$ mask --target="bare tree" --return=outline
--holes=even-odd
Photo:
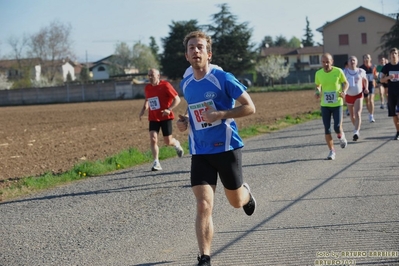
[[[9,37],[8,42],[12,49],[12,52],[11,57],[17,61],[19,69],[23,68],[22,67],[21,60],[22,59],[25,57],[24,55],[28,46],[29,40],[29,38],[25,33],[21,39],[14,36]]]
[[[285,66],[285,62],[284,58],[279,55],[270,55],[264,59],[259,62],[256,66],[256,70],[260,73],[265,80],[270,80],[272,84],[273,87],[274,85],[274,81],[283,78],[287,77],[289,74],[289,65]]]
[[[39,57],[42,61],[42,71],[45,76],[52,82],[55,77],[62,61],[62,60],[71,59],[75,57],[71,49],[72,47],[71,32],[72,28],[70,24],[64,24],[57,21],[52,21],[48,27],[44,27],[37,33],[32,36],[30,42],[30,48],[29,55],[32,57]]]
[[[6,42],[11,46],[12,50],[9,56],[10,59],[13,59],[12,65],[7,68],[12,73],[7,78],[14,83],[12,83],[12,88],[24,88],[31,87],[31,79],[35,74],[33,70],[36,64],[38,64],[39,60],[32,58],[26,58],[28,46],[29,46],[30,37],[25,34],[20,38],[11,35]]]

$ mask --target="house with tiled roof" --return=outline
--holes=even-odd
[[[321,68],[321,57],[323,53],[323,46],[314,46],[312,47],[291,48],[281,47],[263,47],[261,51],[261,57],[266,57],[270,55],[279,55],[285,58],[286,64],[290,66],[290,71],[305,71],[317,69]]]
[[[29,59],[9,60],[0,60],[0,73],[4,75],[9,80],[15,80],[23,77],[27,72],[31,79],[39,80],[40,76],[41,66],[40,68],[41,60],[38,58],[27,58]]]
[[[27,74],[29,75],[30,79],[34,80],[39,81],[42,76],[42,72],[43,68],[54,66],[54,62],[47,61],[43,61],[39,58],[26,58],[28,59],[10,60],[0,60],[0,72],[7,77],[10,81],[19,79],[23,77]],[[64,83],[67,79],[68,72],[73,80],[76,80],[75,74],[75,70],[76,64],[68,60],[58,60],[55,62],[56,70],[57,74],[61,75]]]
[[[89,66],[90,73],[91,71],[92,80],[106,80],[112,78],[111,73],[111,68],[114,67],[121,69],[123,69],[124,74],[128,75],[131,74],[136,74],[139,72],[137,68],[131,67],[133,68],[125,68],[119,65],[115,64],[111,58],[115,55],[111,55],[92,63],[90,67]]]
[[[379,58],[382,54],[382,50],[379,48],[381,44],[380,42],[381,38],[385,33],[389,32],[391,28],[397,21],[393,18],[366,8],[360,6],[354,10],[330,22],[328,22],[316,30],[322,33],[323,39],[324,51],[332,54],[334,61],[334,65],[343,67],[345,61],[347,61],[348,57],[353,55],[357,57],[360,65],[362,62],[362,56],[365,54],[370,54],[374,63],[378,63]]]

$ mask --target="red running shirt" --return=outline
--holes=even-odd
[[[148,101],[149,111],[148,121],[158,121],[169,120],[174,119],[174,115],[172,111],[168,116],[162,116],[162,110],[168,109],[171,105],[174,99],[178,94],[171,84],[167,81],[161,80],[159,84],[155,86],[151,84],[147,84],[144,91],[146,100]]]

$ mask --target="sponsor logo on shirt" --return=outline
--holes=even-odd
[[[217,96],[215,92],[209,91],[205,93],[204,96],[206,99],[213,99],[217,97],[215,96]]]

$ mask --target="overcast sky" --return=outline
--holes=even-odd
[[[149,36],[155,36],[158,46],[162,47],[161,39],[169,35],[170,26],[172,21],[187,21],[195,18],[200,24],[211,24],[211,15],[221,11],[217,4],[228,3],[231,13],[237,16],[238,23],[247,22],[253,30],[253,37],[252,42],[259,44],[266,35],[274,37],[282,35],[289,40],[294,36],[302,40],[305,30],[307,16],[314,35],[314,42],[322,42],[322,35],[315,30],[322,26],[328,21],[332,21],[361,6],[385,14],[395,13],[399,12],[399,0],[308,0],[304,1],[292,0],[226,0],[222,1],[210,0],[67,0],[0,0],[0,59],[10,54],[11,50],[8,40],[11,36],[21,38],[25,34],[29,35],[37,33],[41,28],[49,26],[51,22],[56,20],[72,26],[72,32],[73,50],[80,62],[85,62],[87,53],[88,61],[95,61],[113,54],[117,42],[125,42],[131,45],[138,41],[149,45]]]

